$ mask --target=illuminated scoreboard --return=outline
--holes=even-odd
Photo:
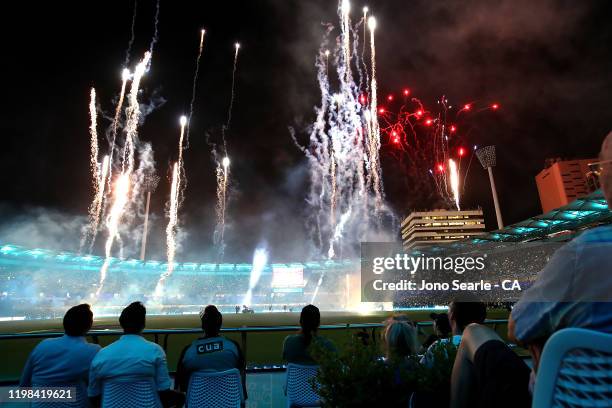
[[[273,272],[272,287],[275,292],[302,292],[304,285],[304,268],[301,266],[273,266],[272,271]]]

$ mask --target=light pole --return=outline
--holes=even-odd
[[[143,188],[147,195],[145,211],[143,231],[141,246],[140,258],[143,262],[145,258],[146,245],[148,230],[148,216],[149,212],[150,202],[151,193],[155,191],[160,180],[158,176],[153,173],[146,176],[143,184]]]
[[[504,227],[501,213],[495,184],[492,169],[496,164],[496,155],[495,146],[491,145],[480,149],[475,152],[483,168],[487,169],[490,181],[493,198],[497,221],[498,229],[502,229]]]

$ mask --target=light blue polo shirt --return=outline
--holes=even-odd
[[[84,336],[64,336],[57,338],[52,338],[41,341],[32,351],[25,365],[20,382],[21,387],[51,385],[56,384],[87,383],[90,363],[101,347],[87,342]]]
[[[122,336],[116,341],[99,351],[93,360],[90,367],[88,395],[92,397],[101,395],[103,382],[109,380],[116,380],[125,381],[149,378],[154,379],[158,391],[170,389],[171,382],[167,366],[166,355],[162,347],[155,343],[147,340],[139,335],[129,334]]]

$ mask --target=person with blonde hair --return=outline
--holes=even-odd
[[[417,353],[418,346],[417,337],[417,331],[412,322],[400,320],[393,320],[385,327],[384,336],[386,355],[386,359],[389,361],[394,361],[406,359],[408,357]]]

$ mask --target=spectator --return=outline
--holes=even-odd
[[[214,305],[209,305],[204,309],[204,313],[201,316],[201,324],[205,335],[194,341],[188,346],[184,348],[179,359],[175,381],[175,388],[180,390],[186,392],[189,384],[189,380],[193,372],[203,370],[222,371],[234,368],[240,369],[241,374],[244,394],[246,398],[246,362],[239,345],[232,340],[219,335],[222,324],[222,315]]]
[[[417,330],[411,322],[394,320],[387,325],[384,333],[384,337],[386,353],[386,359],[389,361],[401,361],[412,355],[415,355],[417,350]]]
[[[312,365],[316,364],[315,360],[311,357],[309,350],[311,344],[316,343],[328,350],[334,351],[335,347],[332,342],[325,338],[317,335],[317,332],[320,325],[320,313],[318,308],[313,305],[307,305],[302,310],[300,317],[300,322],[301,330],[298,334],[287,336],[284,341],[282,355],[284,360],[290,363],[302,364],[307,365]]]
[[[20,387],[70,385],[75,384],[78,392],[85,392],[88,380],[89,366],[93,358],[100,349],[99,345],[87,343],[85,336],[92,326],[93,320],[93,314],[88,304],[80,304],[69,309],[63,319],[64,337],[46,339],[40,342],[31,353],[27,361],[20,380]]]
[[[612,226],[603,226],[588,230],[558,250],[537,277],[535,283],[525,291],[512,311],[508,326],[508,338],[528,348],[532,357],[533,369],[537,370],[542,350],[546,341],[555,331],[569,327],[580,327],[612,333],[612,309],[609,302],[612,291],[612,283],[607,266],[612,263]],[[529,386],[533,384],[534,376],[527,367],[492,330],[480,325],[467,327],[463,342],[459,349],[453,373],[452,390],[453,407],[463,407],[471,404],[467,389],[474,387],[481,396],[481,406],[530,406]],[[594,164],[595,173],[599,175],[601,187],[608,204],[612,203],[612,132],[607,135],[603,143],[599,162]]]
[[[451,329],[447,313],[431,313],[430,315],[432,322],[433,333],[429,335],[423,344],[421,348],[425,351],[436,341],[441,339],[445,339],[449,337],[451,332]]]
[[[170,389],[171,383],[168,371],[165,352],[158,344],[146,340],[142,335],[146,320],[146,308],[141,302],[134,302],[125,308],[120,315],[119,322],[125,333],[119,339],[102,349],[92,361],[89,374],[90,382],[88,392],[90,398],[95,405],[99,404],[104,381],[119,379],[123,381],[133,379],[152,378],[159,393],[160,399],[164,407],[182,406],[184,402],[184,395]]]
[[[450,341],[456,346],[460,344],[463,331],[468,324],[473,323],[483,323],[486,318],[486,305],[473,295],[464,294],[457,297],[450,303],[448,317],[452,334],[452,338],[443,338],[433,343],[429,348],[421,360],[421,364],[431,367],[433,364],[433,348],[440,344],[445,344]]]

